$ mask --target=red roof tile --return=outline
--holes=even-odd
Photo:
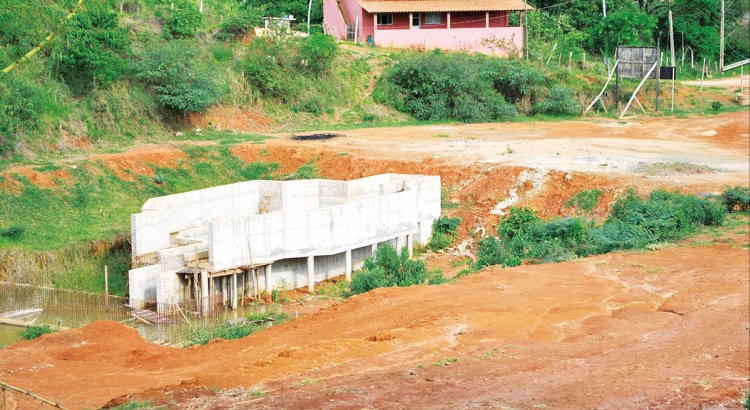
[[[362,8],[371,13],[412,12],[448,12],[471,11],[492,11],[509,10],[513,11],[530,10],[535,9],[530,5],[526,4],[521,0],[359,0],[358,3]]]

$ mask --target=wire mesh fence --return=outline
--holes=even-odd
[[[213,297],[208,300],[190,300],[177,303],[161,303],[78,291],[4,282],[0,282],[0,322],[21,326],[38,325],[48,325],[54,329],[78,328],[99,320],[107,320],[118,321],[136,329],[145,340],[156,343],[175,345],[181,345],[190,339],[190,335],[197,329],[219,325],[229,320],[245,316],[266,307],[248,307],[232,310],[226,309],[220,297]],[[211,310],[201,312],[205,306],[211,306]]]

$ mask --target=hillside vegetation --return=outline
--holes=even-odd
[[[0,78],[0,158],[36,158],[90,144],[103,149],[114,149],[137,142],[165,139],[188,123],[188,116],[215,106],[252,110],[274,121],[271,126],[284,129],[335,128],[414,121],[501,121],[528,114],[578,115],[600,87],[607,72],[601,57],[611,55],[616,44],[635,45],[667,44],[666,2],[620,0],[608,2],[607,18],[602,18],[601,1],[555,3],[544,0],[530,1],[539,10],[528,14],[529,40],[528,61],[523,53],[501,58],[454,53],[385,50],[341,45],[321,33],[322,0],[314,0],[309,28],[306,20],[307,2],[216,0],[145,0],[131,1],[101,0],[0,0],[0,67],[8,67],[53,33],[37,53]],[[718,0],[680,0],[672,2],[681,76],[701,75],[689,60],[715,62],[718,55]],[[736,0],[727,7],[727,62],[750,54],[747,25],[748,0]],[[302,23],[294,29],[313,33],[308,38],[278,32],[275,36],[256,38],[253,27],[262,25],[262,17],[293,13]],[[690,102],[703,110],[711,101]],[[519,23],[517,13],[510,23]]]

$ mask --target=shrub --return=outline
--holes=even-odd
[[[434,220],[432,228],[432,236],[427,246],[431,249],[435,251],[443,249],[451,245],[456,236],[456,230],[461,221],[461,218],[450,218],[441,216]]]
[[[436,120],[455,119],[468,122],[507,120],[516,116],[516,108],[506,101],[502,84],[504,71],[497,68],[501,64],[499,59],[493,60],[485,55],[471,55],[463,53],[444,54],[439,49],[429,53],[411,55],[391,68],[382,76],[378,86],[373,95],[376,101],[392,106],[400,111],[408,113],[421,120]]]
[[[517,234],[527,229],[540,220],[537,212],[530,208],[525,207],[521,208],[515,207],[511,207],[508,214],[503,217],[498,228],[498,234],[505,239],[511,239]]]
[[[374,258],[366,258],[363,268],[352,276],[351,290],[352,294],[360,294],[381,287],[395,286],[404,287],[423,284],[427,282],[432,284],[443,283],[441,279],[442,273],[434,272],[428,272],[425,263],[421,261],[409,259],[408,250],[403,248],[399,255],[392,246],[386,244],[377,249]]]
[[[739,211],[746,211],[750,210],[750,188],[737,186],[733,187],[726,186],[719,198],[728,212]]]
[[[566,87],[560,86],[554,86],[550,89],[548,98],[538,104],[534,108],[534,113],[543,113],[553,115],[581,115],[581,104],[574,98],[572,90]]]
[[[331,35],[314,33],[303,41],[300,50],[300,55],[307,63],[307,68],[317,74],[323,73],[330,70],[338,52],[338,45],[336,40]]]
[[[183,37],[192,37],[203,22],[204,18],[197,6],[196,2],[184,0],[174,0],[170,2],[174,5],[174,8],[165,9],[164,28],[164,35],[170,37],[176,38]]]
[[[11,239],[12,240],[16,240],[20,239],[25,232],[26,228],[23,226],[15,225],[17,226],[12,226],[8,228],[0,230],[0,236]]]
[[[204,62],[204,58],[198,55],[196,50],[190,43],[183,41],[172,41],[166,44],[154,43],[145,49],[137,66],[137,76],[147,84],[151,86],[157,94],[159,102],[166,107],[181,113],[199,112],[210,106],[217,101],[224,91],[224,86],[221,82],[219,74]]]
[[[247,32],[259,24],[266,14],[265,6],[251,6],[246,3],[245,2],[241,8],[234,13],[229,15],[220,26],[220,36],[224,38],[245,36]]]
[[[564,208],[575,207],[586,212],[591,212],[597,205],[598,201],[602,194],[602,191],[597,188],[579,192],[572,197],[564,204]]]
[[[23,330],[18,333],[19,337],[23,340],[33,340],[38,338],[43,335],[55,332],[50,326],[45,324],[46,325],[38,325],[40,326],[32,325],[28,326],[25,330]]]
[[[702,199],[689,195],[661,190],[653,191],[646,200],[642,199],[631,189],[616,201],[608,218],[603,225],[597,226],[581,218],[566,218],[543,221],[533,210],[526,208],[511,208],[510,212],[501,222],[497,232],[504,237],[502,241],[494,237],[486,238],[478,242],[476,269],[495,264],[501,264],[506,267],[519,265],[522,260],[545,263],[564,260],[622,249],[643,248],[650,244],[682,239],[699,226],[721,225],[725,218],[724,204],[712,199]]]

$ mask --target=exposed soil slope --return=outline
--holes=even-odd
[[[488,270],[444,286],[379,289],[238,341],[215,341],[204,347],[184,349],[148,345],[126,326],[108,321],[0,349],[0,379],[75,409],[146,400],[172,408],[440,408],[673,409],[736,408],[750,372],[750,262],[748,226],[722,238],[700,238],[704,246],[671,247],[651,252],[609,254],[566,263]],[[499,216],[491,212],[500,201],[514,197],[517,205],[531,205],[547,216],[566,214],[563,203],[578,191],[597,187],[605,191],[594,216],[603,216],[614,198],[631,184],[642,194],[660,186],[696,193],[719,191],[724,183],[748,186],[749,122],[747,112],[693,120],[645,120],[641,123],[615,121],[495,124],[355,130],[330,140],[297,142],[283,136],[260,146],[250,144],[234,147],[235,154],[246,160],[279,161],[291,169],[316,158],[322,176],[347,180],[383,172],[416,172],[440,175],[457,208],[451,212],[463,218],[462,240],[478,227],[490,233]],[[136,172],[141,163],[175,160],[179,153],[170,144],[159,159],[159,145],[113,156],[111,164]],[[37,408],[39,404],[9,392],[7,408]],[[652,175],[639,168],[641,164],[685,162],[698,167],[661,167]],[[432,256],[434,265],[450,266],[451,253]],[[138,156],[148,151],[147,161]]]

